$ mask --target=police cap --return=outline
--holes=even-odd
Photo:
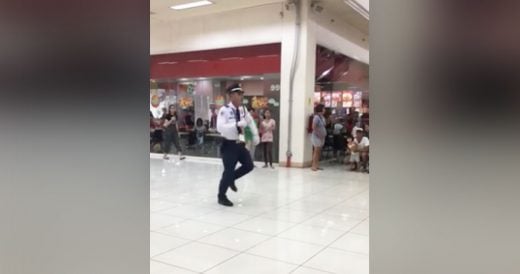
[[[226,89],[228,95],[229,94],[236,92],[243,94],[244,92],[241,87],[240,84],[234,84],[230,86]]]

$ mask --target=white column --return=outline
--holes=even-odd
[[[314,96],[316,56],[316,29],[315,25],[309,18],[309,10],[310,4],[308,0],[301,0],[301,27],[299,41],[295,41],[295,23],[296,19],[294,5],[289,11],[285,10],[283,33],[281,56],[281,83],[280,135],[280,165],[285,166],[287,162],[286,153],[288,149],[289,127],[289,115],[291,67],[295,51],[294,46],[297,42],[299,49],[299,53],[297,57],[292,108],[292,126],[291,147],[289,148],[292,153],[291,164],[292,167],[302,167],[310,165],[312,149],[307,132],[307,124],[308,116],[313,112],[313,106],[312,101]]]

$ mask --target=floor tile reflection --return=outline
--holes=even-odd
[[[235,193],[230,191],[228,196],[236,205],[232,208],[224,208],[216,203],[216,194],[218,182],[223,170],[219,161],[190,159],[181,162],[150,159],[150,207],[151,213],[150,254],[151,260],[150,269],[152,274],[182,273],[287,273],[300,274],[341,273],[368,274],[369,188],[368,175],[349,172],[339,167],[326,167],[325,171],[316,173],[306,169],[256,169],[245,177],[237,181],[239,191]]]

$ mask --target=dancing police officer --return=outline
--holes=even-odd
[[[239,84],[235,84],[226,89],[230,102],[226,105],[220,108],[217,118],[217,129],[224,138],[221,148],[221,153],[224,166],[224,171],[219,186],[218,203],[225,206],[233,206],[233,204],[226,196],[227,189],[230,188],[236,192],[237,188],[234,182],[254,169],[253,161],[245,145],[244,128],[249,127],[253,134],[253,141],[256,146],[259,142],[259,138],[258,131],[252,117],[244,106],[241,106],[242,101],[243,91]],[[241,165],[238,169],[235,169],[238,161]]]

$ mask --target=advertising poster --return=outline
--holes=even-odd
[[[215,104],[217,108],[219,108],[225,104],[225,101],[224,96],[220,95],[219,95],[215,97]]]
[[[354,107],[357,108],[361,108],[362,106],[362,92],[360,91],[356,91],[354,94]]]
[[[178,104],[179,102],[179,107],[183,109],[187,109],[188,108],[193,107],[193,98],[188,96],[185,96],[180,98]]]
[[[353,96],[352,91],[344,91],[343,94],[343,107],[349,108],[353,106]]]
[[[321,92],[315,92],[314,95],[314,103],[316,104],[321,102]]]
[[[251,100],[251,106],[255,109],[263,109],[268,107],[269,103],[269,101],[267,97],[260,97],[254,96]]]
[[[332,93],[332,103],[331,107],[337,108],[335,107],[341,107],[342,105],[342,93],[341,91],[337,91]]]
[[[163,89],[151,89],[150,92],[150,110],[152,114],[155,118],[159,118],[163,115],[163,111],[162,109],[166,107],[168,102],[166,100],[166,91]]]
[[[329,108],[330,106],[331,108],[332,102],[332,95],[329,93],[324,93],[323,96],[325,107]]]

